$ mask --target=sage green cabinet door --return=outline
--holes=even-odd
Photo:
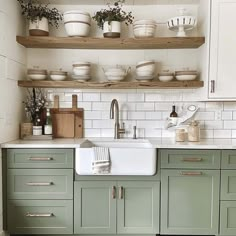
[[[73,199],[73,169],[8,169],[7,176],[7,193],[8,199]]]
[[[176,234],[199,235],[218,235],[219,203],[220,171],[216,170],[161,170],[161,234]]]
[[[224,169],[236,169],[236,150],[223,150],[222,153],[222,157],[221,168]]]
[[[118,183],[119,192],[117,200],[117,234],[159,234],[159,205],[160,197],[159,199],[160,187],[160,182],[142,181],[123,181]]]
[[[221,200],[236,200],[236,171],[234,170],[222,170],[221,173]]]
[[[64,168],[73,168],[73,162],[74,150],[72,149],[33,149],[27,148],[29,149],[7,149],[7,167],[10,168]]]
[[[198,150],[184,149],[186,150],[180,149],[163,149],[160,151],[161,161],[161,168],[174,169],[178,168],[185,169],[183,168],[192,169],[220,169],[220,158],[221,154],[220,150]]]
[[[223,235],[231,235],[235,236],[236,234],[236,201],[221,201],[220,226],[220,234]]]
[[[8,221],[8,227],[7,231],[12,234],[68,234],[73,234],[73,200],[13,200],[8,200],[8,211],[7,215]]]
[[[74,234],[115,234],[116,232],[116,182],[112,181],[79,181],[74,183]]]

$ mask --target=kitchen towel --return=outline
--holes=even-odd
[[[110,169],[111,165],[109,153],[109,148],[105,147],[93,147],[93,155],[92,166],[92,170],[93,174],[108,174],[110,173]]]

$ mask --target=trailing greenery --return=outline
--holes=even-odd
[[[99,28],[103,29],[103,25],[105,21],[108,21],[109,25],[111,21],[114,21],[125,22],[126,25],[134,23],[133,22],[134,17],[132,16],[132,12],[128,12],[126,13],[123,9],[122,11],[123,2],[124,4],[125,0],[119,0],[115,2],[114,1],[114,6],[112,7],[109,2],[108,5],[108,9],[101,9],[101,10],[96,12],[92,19],[96,21]]]
[[[62,19],[62,14],[55,8],[50,9],[48,6],[50,4],[43,4],[38,0],[17,0],[19,3],[22,9],[22,15],[23,15],[29,20],[32,22],[34,22],[39,18],[40,20],[44,17],[48,19],[49,24],[58,28],[59,24],[59,23]]]

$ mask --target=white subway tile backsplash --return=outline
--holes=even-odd
[[[131,120],[144,120],[145,118],[145,112],[128,112],[128,119]]]
[[[146,102],[147,103],[137,103],[136,106],[136,110],[139,111],[154,111],[155,107],[155,104],[154,103],[150,103]]]
[[[205,129],[206,130],[200,130],[200,138],[203,139],[210,139],[214,138],[213,130],[209,130]]]
[[[83,101],[89,101],[93,102],[100,101],[100,97],[101,97],[100,93],[83,93]]]
[[[148,137],[152,138],[157,137],[161,137],[162,133],[161,129],[154,129],[149,128],[145,129],[145,136]]]
[[[144,94],[140,93],[139,94],[135,93],[129,93],[128,96],[128,102],[144,102]]]
[[[233,115],[232,111],[222,111],[221,115],[221,119],[224,120],[232,120],[233,119]]]
[[[215,118],[215,113],[213,112],[197,112],[195,116],[195,119],[198,120],[214,120]]]
[[[78,102],[77,106],[80,108],[82,108],[86,111],[87,110],[88,111],[92,110],[92,103],[90,102]]]
[[[93,102],[92,105],[92,110],[107,111],[105,110],[109,111],[110,107],[110,103],[108,102]]]
[[[114,126],[113,122],[114,124],[114,120],[93,120],[93,128],[97,129],[108,128],[112,128]]]
[[[155,103],[155,110],[158,111],[169,111],[169,114],[171,112],[172,108],[173,104],[174,106],[173,102],[169,103],[162,103],[158,102],[160,103]]]
[[[236,130],[232,130],[232,138],[234,138],[235,140],[236,136]]]
[[[231,138],[232,136],[232,131],[230,130],[214,130],[213,133],[214,134],[214,138]]]
[[[99,119],[101,119],[102,116],[101,111],[84,111],[84,119],[94,120]]]
[[[209,111],[223,110],[223,102],[210,102],[206,103],[206,110]]]
[[[101,137],[114,137],[114,129],[101,129]]]
[[[164,128],[164,122],[162,121],[137,121],[137,127],[142,128],[147,128],[160,129]]]
[[[236,102],[224,102],[223,104],[225,112],[226,111],[230,110],[231,111],[236,110]]]
[[[83,126],[84,124],[84,129],[86,129],[90,128],[91,130],[92,126],[92,120],[90,120],[84,119]]]
[[[205,129],[223,129],[223,121],[205,121]]]
[[[236,129],[236,121],[224,121],[224,129]]]
[[[110,103],[113,99],[117,99],[119,101],[117,102],[123,101],[127,101],[127,94],[125,93],[121,94],[123,93],[102,93],[101,96],[101,101],[106,101],[104,102],[109,101]]]
[[[101,130],[100,129],[96,129],[92,128],[94,129],[84,129],[84,136],[89,138],[90,137],[101,137]]]

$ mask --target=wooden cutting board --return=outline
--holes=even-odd
[[[77,95],[72,95],[72,108],[59,108],[59,96],[57,95],[55,96],[54,97],[54,108],[51,109],[52,122],[53,130],[53,137],[56,138],[82,138],[83,136],[83,108],[77,108]]]

